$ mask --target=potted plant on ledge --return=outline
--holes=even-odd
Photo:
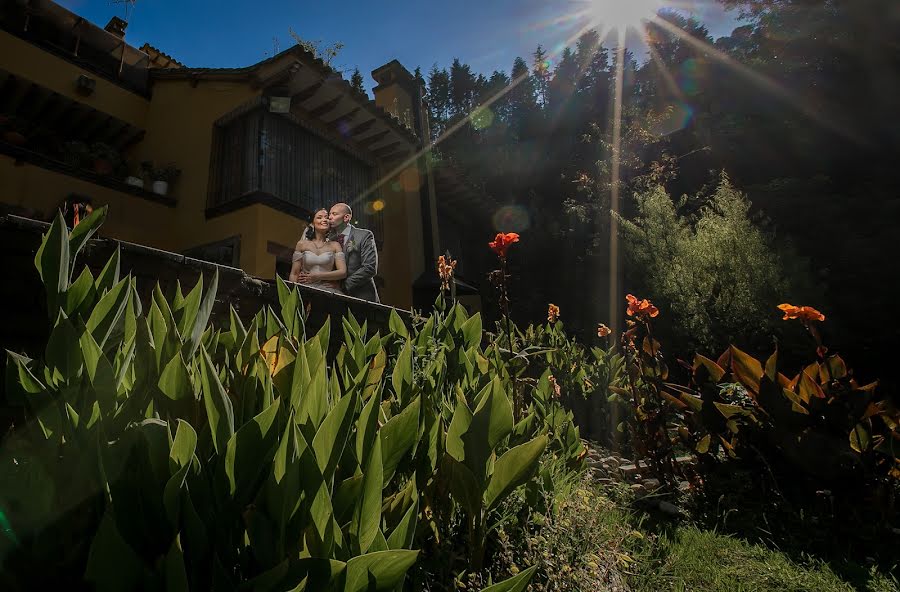
[[[120,163],[121,158],[118,152],[113,147],[101,142],[96,142],[91,145],[92,171],[97,174],[105,176],[112,175]]]
[[[172,162],[162,167],[153,170],[153,175],[152,192],[161,195],[167,195],[169,184],[173,182],[180,176],[181,172]]]

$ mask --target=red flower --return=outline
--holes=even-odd
[[[626,298],[628,305],[627,312],[628,316],[635,316],[645,318],[649,317],[653,318],[659,315],[659,310],[647,299],[640,300],[631,294],[627,294]]]
[[[786,303],[785,303],[778,306],[778,307],[784,314],[783,320],[798,319],[805,322],[812,321],[824,321],[826,316],[813,307],[803,306],[796,306]]]
[[[597,334],[599,338],[604,338],[611,334],[611,329],[604,324],[598,324]]]
[[[493,241],[489,243],[489,247],[501,258],[505,258],[510,245],[519,241],[519,235],[516,233],[498,233]]]

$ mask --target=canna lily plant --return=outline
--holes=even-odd
[[[484,376],[489,367],[481,346],[481,320],[457,306],[428,320],[420,332],[412,331],[395,312],[387,332],[372,334],[351,315],[342,320],[343,342],[336,357],[329,360],[330,322],[311,335],[300,293],[278,280],[278,301],[244,322],[232,307],[222,327],[210,323],[216,302],[217,274],[199,280],[187,294],[174,285],[168,298],[159,285],[142,301],[134,277],[121,277],[118,250],[96,277],[86,267],[76,274],[76,255],[105,220],[107,209],[101,207],[69,231],[59,216],[45,235],[34,262],[45,286],[51,331],[44,351],[34,358],[7,351],[7,391],[10,402],[22,406],[27,422],[5,436],[0,451],[0,588],[14,590],[76,583],[98,590],[324,590],[354,592],[422,587],[419,550],[436,527],[433,516],[452,514],[449,498],[439,496],[447,457],[472,473],[474,487],[458,500],[481,528],[491,507],[532,476],[547,438],[536,425],[527,446],[504,448],[511,427],[508,393],[501,378]],[[522,590],[534,572],[533,568],[488,588],[493,592]],[[474,409],[456,399],[459,392],[479,392]]]

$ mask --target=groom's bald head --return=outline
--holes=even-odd
[[[338,202],[332,206],[329,212],[329,221],[332,228],[341,228],[352,220],[352,210],[350,206],[343,202]]]

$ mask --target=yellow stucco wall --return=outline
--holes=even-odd
[[[174,250],[173,236],[166,230],[171,226],[174,216],[174,209],[154,202],[29,164],[16,165],[13,159],[0,154],[0,201],[29,210],[34,217],[47,220],[54,214],[55,210],[69,194],[75,193],[91,197],[95,206],[110,205],[109,213],[101,235],[167,250]]]
[[[140,95],[125,89],[91,72],[78,67],[58,57],[28,43],[4,31],[0,31],[0,68],[71,98],[144,129],[149,101]],[[86,97],[80,95],[75,92],[77,79],[81,74],[96,80],[94,93]]]
[[[146,121],[146,135],[134,151],[135,160],[153,160],[158,166],[172,161],[183,172],[173,185],[171,194],[178,202],[173,230],[178,250],[216,241],[239,232],[244,219],[253,218],[246,214],[207,221],[205,215],[210,164],[213,126],[216,120],[257,95],[260,91],[252,91],[247,83],[201,81],[195,88],[186,80],[155,81],[153,88],[153,95]],[[250,273],[255,273],[255,269],[245,269]]]
[[[127,156],[133,163],[149,159],[159,166],[172,162],[183,172],[169,190],[178,205],[169,207],[30,164],[15,165],[11,158],[0,155],[0,201],[35,211],[35,215],[46,216],[70,193],[89,195],[97,206],[110,204],[109,216],[102,235],[176,252],[240,236],[240,266],[246,273],[269,279],[275,276],[276,256],[267,251],[270,242],[292,248],[305,228],[305,222],[267,206],[254,205],[207,220],[206,210],[214,121],[261,94],[245,81],[221,81],[155,80],[150,101],[0,30],[0,68],[137,126],[146,132],[141,142],[129,149]],[[407,309],[412,305],[412,282],[424,271],[418,172],[413,168],[387,181],[383,187],[385,224],[379,274],[385,280],[382,302]],[[75,93],[75,81],[81,73],[96,80],[95,92],[87,98]],[[408,99],[401,94],[397,100],[401,111],[409,108]],[[393,95],[384,95],[378,103],[393,102]]]

